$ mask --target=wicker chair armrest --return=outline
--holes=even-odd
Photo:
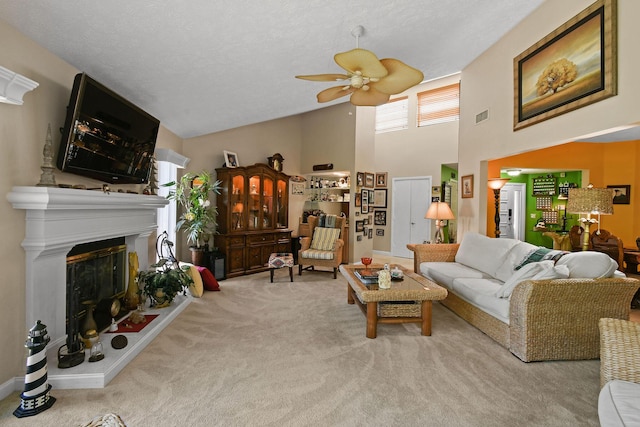
[[[311,237],[305,237],[300,239],[300,249],[298,250],[303,251],[309,249],[311,244]]]
[[[605,279],[561,279],[532,281],[527,280],[520,283],[513,291],[510,302],[510,350],[524,361],[536,360],[591,359],[598,358],[600,348],[598,322],[602,317],[629,319],[631,299],[640,285],[640,281],[629,278],[609,278]]]
[[[599,320],[600,340],[600,357],[601,361],[600,376],[600,386],[603,387],[607,382],[615,379],[633,382],[640,383],[640,323],[633,322],[626,320],[610,318],[603,318]]]
[[[419,267],[422,262],[452,262],[455,260],[455,256],[460,245],[456,243],[454,244],[407,244],[408,249],[414,252],[414,272],[419,274]]]

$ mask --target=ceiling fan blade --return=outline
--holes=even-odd
[[[336,86],[322,91],[317,94],[317,99],[319,103],[322,103],[331,101],[354,92],[355,89],[351,87],[345,88],[345,86]]]
[[[336,54],[334,57],[336,63],[346,70],[352,73],[359,71],[366,77],[379,78],[386,76],[388,72],[376,55],[367,50],[357,48],[346,52]]]
[[[370,86],[375,88],[377,91],[388,94],[397,94],[402,92],[409,88],[418,84],[425,78],[421,71],[407,65],[397,59],[387,58],[380,61],[388,71],[388,75],[377,82],[371,82]]]
[[[390,96],[389,94],[383,93],[376,90],[371,86],[370,89],[366,91],[364,90],[358,90],[354,92],[351,96],[350,101],[353,105],[362,106],[376,106],[384,104],[389,100]]]
[[[316,75],[301,75],[295,76],[296,78],[313,81],[336,81],[345,80],[349,78],[349,76],[342,74],[320,74]]]

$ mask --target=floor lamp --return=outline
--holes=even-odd
[[[495,237],[499,238],[501,233],[499,228],[500,222],[500,192],[504,185],[511,179],[507,178],[493,178],[488,180],[488,186],[492,189],[494,193],[495,205],[495,214],[494,218],[495,224]]]
[[[585,188],[570,188],[568,195],[569,199],[567,204],[566,211],[570,213],[576,213],[587,216],[579,219],[584,229],[582,245],[582,250],[585,251],[589,249],[589,229],[592,224],[598,224],[598,234],[599,230],[600,215],[604,215],[613,214],[613,203],[614,189],[594,188],[591,183]],[[598,219],[592,218],[591,215],[598,215]]]
[[[455,219],[454,215],[449,206],[446,202],[432,202],[427,211],[425,215],[425,219],[434,219],[436,223],[435,243],[444,243],[444,235],[442,227],[444,226],[444,220],[450,220]]]

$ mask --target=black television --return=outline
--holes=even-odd
[[[148,183],[160,121],[84,73],[75,76],[57,159],[57,167],[62,171],[93,178],[109,183],[130,184],[143,184]]]

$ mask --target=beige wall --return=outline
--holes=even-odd
[[[591,4],[593,0],[552,1],[548,0],[536,10],[505,37],[480,56],[462,71],[461,112],[459,146],[459,175],[475,175],[476,190],[472,199],[459,199],[459,238],[468,230],[486,232],[486,207],[489,194],[486,186],[487,174],[486,160],[493,159],[572,141],[580,137],[616,127],[640,123],[640,110],[637,105],[640,94],[640,81],[637,77],[637,71],[640,67],[640,57],[637,53],[637,42],[640,38],[640,27],[637,23],[637,18],[640,14],[640,3],[635,0],[618,0],[618,95],[580,109],[514,132],[513,127],[513,58]],[[475,126],[475,114],[489,108],[489,120]]]
[[[25,325],[25,256],[21,243],[25,237],[25,211],[14,209],[5,197],[14,186],[34,186],[40,179],[43,147],[47,131],[47,125],[51,124],[52,140],[56,154],[60,141],[60,129],[63,125],[74,77],[79,71],[21,34],[12,27],[0,20],[0,65],[40,83],[38,87],[24,96],[24,105],[18,106],[0,103],[0,147],[2,151],[0,158],[0,227],[3,243],[0,247],[0,256],[3,273],[2,286],[2,309],[0,313],[0,343],[0,391],[13,381],[14,377],[23,375],[26,364],[26,352],[24,345],[30,325]],[[102,184],[97,181],[55,171],[56,183],[81,184],[94,187]],[[167,130],[161,127],[158,140],[158,146],[180,151],[181,140]],[[123,185],[115,188],[136,189],[140,187]]]
[[[409,126],[407,130],[377,134],[375,138],[375,172],[388,172],[387,219],[387,226],[374,226],[374,228],[382,228],[386,231],[384,237],[374,237],[374,249],[380,251],[390,251],[391,245],[391,219],[390,215],[393,200],[392,189],[393,178],[404,177],[415,177],[432,176],[432,185],[441,185],[441,164],[455,164],[458,160],[458,121],[429,126],[417,127],[416,119],[417,115],[417,93],[460,82],[460,74],[456,74],[439,79],[427,82],[410,89],[403,94],[408,96],[409,104]],[[431,193],[424,196],[430,198]]]

